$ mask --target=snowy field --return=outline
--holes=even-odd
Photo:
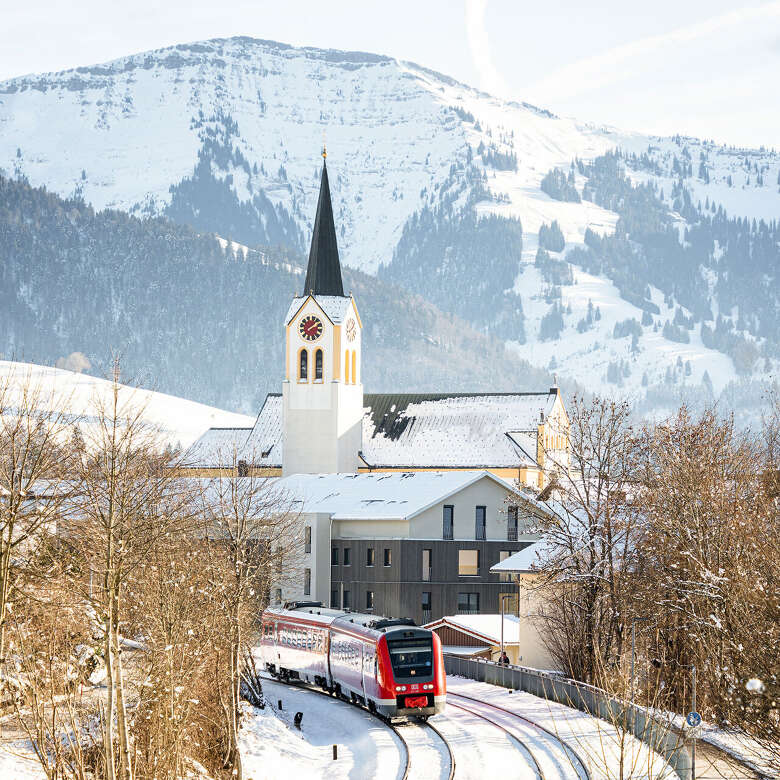
[[[32,364],[0,360],[0,387],[8,380],[16,394],[30,380],[33,386],[40,388],[40,397],[45,407],[63,409],[75,417],[84,419],[84,424],[88,425],[94,419],[95,403],[105,403],[110,397],[112,382],[82,373]],[[251,427],[255,421],[253,417],[226,411],[174,396],[140,388],[125,387],[125,400],[132,400],[132,405],[144,408],[144,418],[152,425],[159,428],[161,436],[173,446],[187,447],[206,430],[211,427]]]

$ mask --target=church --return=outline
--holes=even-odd
[[[271,476],[300,503],[306,558],[297,583],[279,583],[271,599],[313,598],[336,607],[366,610],[424,621],[451,613],[496,612],[508,589],[504,576],[490,572],[491,567],[539,538],[527,532],[544,508],[534,497],[548,485],[556,469],[568,465],[568,418],[557,386],[541,392],[495,393],[364,393],[362,363],[364,323],[356,300],[344,292],[324,149],[321,183],[304,287],[290,304],[282,326],[286,355],[280,393],[268,394],[252,428],[211,428],[186,452],[182,472],[191,476]]]

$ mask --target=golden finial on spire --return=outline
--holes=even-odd
[[[321,154],[324,160],[325,160],[327,156],[326,143],[326,133],[325,129],[323,129],[322,136],[322,150]]]

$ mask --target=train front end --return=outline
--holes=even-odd
[[[435,633],[429,630],[412,627],[406,627],[384,633],[377,643],[377,681],[381,691],[377,709],[385,717],[415,716],[424,718],[443,711],[446,700],[446,678],[440,639]]]

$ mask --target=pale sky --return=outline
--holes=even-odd
[[[388,2],[341,0],[122,0],[0,0],[0,78],[93,64],[148,49],[212,37],[244,35],[294,44],[375,52],[417,62],[489,92],[532,103],[578,119],[652,133],[694,135],[736,145],[780,147],[780,0],[758,0],[740,5],[728,0],[593,0],[587,4],[579,0],[399,0]]]

